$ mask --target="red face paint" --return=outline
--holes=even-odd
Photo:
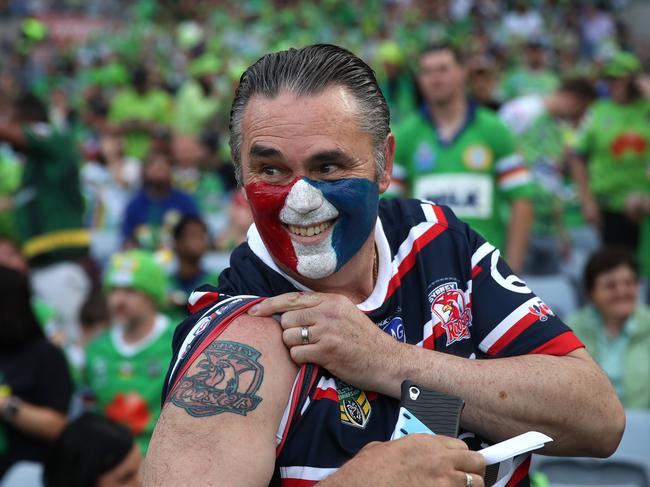
[[[251,207],[256,226],[262,238],[270,253],[284,265],[293,271],[297,270],[297,258],[289,234],[280,221],[279,215],[285,203],[286,198],[292,187],[300,179],[297,178],[287,185],[281,186],[256,182],[245,185],[246,194]]]

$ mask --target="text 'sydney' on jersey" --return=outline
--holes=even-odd
[[[419,200],[382,200],[374,234],[379,260],[377,281],[373,293],[357,307],[394,339],[420,347],[478,360],[534,353],[563,355],[583,346],[570,329],[555,316],[551,309],[511,272],[498,250],[456,217],[448,208]],[[288,405],[277,433],[276,485],[301,486],[314,484],[328,476],[370,441],[389,441],[397,419],[398,400],[369,391],[361,391],[331,375],[327,370],[314,366],[303,366],[296,377]],[[162,399],[168,398],[185,370],[236,317],[262,298],[307,289],[277,268],[254,226],[249,231],[248,241],[232,252],[231,267],[222,274],[218,287],[202,286],[190,296],[190,316],[178,327],[174,339],[174,353]],[[497,486],[528,485],[529,454],[499,465]],[[491,443],[471,432],[461,430],[460,437],[477,451]],[[236,393],[240,401],[253,401],[244,384]],[[231,350],[245,359],[244,351]]]

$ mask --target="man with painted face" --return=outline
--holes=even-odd
[[[255,223],[249,230],[248,241],[233,252],[231,266],[220,276],[219,287],[202,286],[189,299],[190,316],[176,329],[174,353],[163,394],[164,405],[145,464],[145,485],[180,485],[194,482],[213,485],[392,485],[483,486],[484,462],[472,449],[534,429],[554,438],[546,453],[605,456],[615,450],[623,430],[624,414],[611,386],[571,331],[511,272],[495,248],[445,208],[420,200],[378,200],[389,185],[395,144],[386,104],[369,66],[344,49],[324,44],[268,54],[244,72],[231,111],[231,148],[238,175],[253,210]],[[466,404],[460,420],[464,442],[440,436],[413,435],[389,442],[398,414],[400,385],[406,378],[441,392],[462,396]],[[527,485],[528,455],[499,467],[500,485]]]

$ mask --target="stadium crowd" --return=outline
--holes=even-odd
[[[634,1],[493,0],[267,1],[17,1],[0,1],[0,291],[0,480],[17,462],[45,463],[45,485],[67,485],[60,464],[81,461],[65,448],[78,449],[84,435],[103,435],[114,448],[108,463],[73,467],[89,478],[112,478],[121,467],[138,486],[136,445],[143,456],[160,410],[160,393],[171,355],[171,338],[192,290],[204,282],[216,283],[231,251],[244,240],[253,219],[230,162],[228,121],[234,89],[246,67],[266,52],[315,43],[333,43],[351,50],[372,65],[391,110],[391,124],[397,143],[393,181],[387,197],[410,196],[446,204],[501,250],[509,263],[565,322],[571,325],[609,377],[626,408],[650,410],[650,123],[650,78],[643,72],[650,59],[648,45],[635,41],[621,15],[634,7]],[[72,18],[92,26],[74,33]],[[91,412],[127,427],[117,429]]]

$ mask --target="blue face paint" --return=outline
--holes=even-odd
[[[330,181],[316,180],[304,177],[304,181],[321,191],[323,195],[337,210],[339,214],[332,236],[332,246],[337,257],[337,271],[351,259],[361,248],[368,238],[375,226],[378,213],[379,192],[377,183],[364,178],[349,178]]]

